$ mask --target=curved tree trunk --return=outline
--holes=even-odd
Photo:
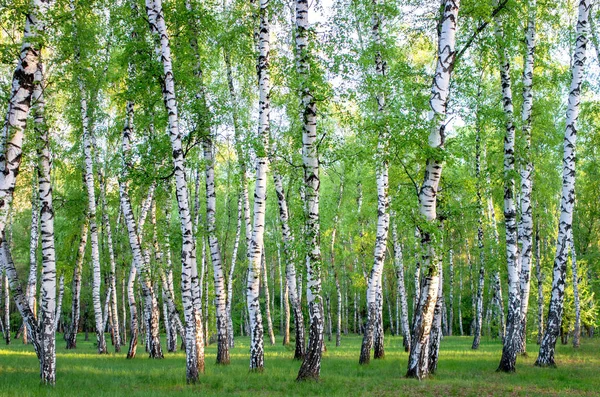
[[[72,293],[71,318],[71,323],[68,335],[66,339],[66,349],[75,349],[76,347],[77,333],[79,328],[80,310],[81,282],[82,268],[84,260],[88,234],[88,224],[86,219],[81,227],[81,235],[74,270],[71,289]]]
[[[206,164],[206,216],[208,233],[208,237],[213,267],[213,274],[215,290],[215,300],[218,344],[217,349],[217,364],[227,365],[230,363],[228,334],[227,299],[227,292],[225,284],[225,278],[222,263],[222,259],[216,232],[216,197],[214,177],[214,166],[212,136],[206,136],[203,140],[204,157]]]
[[[431,115],[433,127],[429,139],[432,154],[427,163],[424,182],[419,193],[420,212],[426,222],[421,232],[424,274],[420,289],[420,298],[415,313],[415,318],[408,365],[407,377],[422,379],[428,375],[429,339],[440,280],[436,255],[432,239],[432,231],[435,227],[437,202],[437,193],[442,171],[443,150],[445,137],[446,110],[450,87],[450,80],[455,58],[456,28],[458,12],[460,4],[460,0],[446,0],[441,14],[437,65],[431,92],[430,103],[432,110]]]
[[[503,107],[505,115],[504,162],[504,213],[506,232],[506,250],[508,281],[508,313],[506,325],[506,335],[504,339],[502,355],[499,366],[497,371],[514,372],[516,363],[517,354],[521,345],[520,339],[521,333],[521,303],[520,276],[521,270],[518,246],[517,214],[514,196],[515,188],[514,172],[515,166],[515,132],[513,108],[512,87],[509,58],[508,52],[504,42],[504,34],[500,18],[496,15],[496,22],[497,26],[496,35],[499,47],[500,75],[502,89]]]
[[[156,50],[160,51],[164,77],[164,96],[166,109],[168,114],[169,136],[171,141],[176,188],[182,234],[183,238],[182,249],[182,280],[181,285],[186,327],[186,376],[188,384],[197,382],[199,374],[204,372],[204,353],[202,323],[202,313],[194,303],[198,298],[193,296],[191,288],[192,270],[196,268],[195,240],[194,238],[185,171],[185,161],[183,153],[181,133],[179,129],[179,121],[169,37],[163,13],[161,0],[146,0],[146,9],[151,29],[160,39],[160,44]]]
[[[284,255],[286,262],[286,283],[289,295],[290,302],[294,313],[295,341],[295,348],[294,359],[299,360],[303,358],[305,350],[305,333],[303,313],[299,296],[296,273],[297,252],[294,246],[294,237],[289,226],[289,213],[281,176],[274,166],[273,171],[274,185],[278,200],[280,217],[280,222],[282,230]]]
[[[546,329],[535,365],[540,366],[555,366],[554,354],[556,342],[559,332],[562,319],[565,285],[569,236],[572,231],[573,211],[575,199],[575,155],[577,130],[576,125],[579,113],[580,93],[584,71],[589,28],[588,23],[591,4],[590,0],[579,0],[578,20],[576,28],[577,37],[571,72],[572,77],[566,114],[566,127],[564,139],[563,178],[561,204],[561,210],[553,273],[552,289]]]
[[[531,200],[532,192],[533,163],[530,151],[531,137],[531,119],[533,99],[532,85],[533,81],[534,57],[536,34],[535,26],[536,22],[536,0],[529,0],[528,4],[529,12],[526,39],[527,50],[524,63],[523,78],[522,133],[525,143],[525,164],[521,166],[520,172],[521,182],[521,200],[520,205],[521,213],[520,226],[521,264],[521,276],[520,280],[521,296],[521,335],[519,339],[521,343],[519,353],[526,353],[526,340],[527,334],[526,329],[530,290],[530,283],[532,263],[533,227],[533,221]]]

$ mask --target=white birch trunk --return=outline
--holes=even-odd
[[[389,134],[385,119],[386,108],[384,92],[378,92],[376,98],[378,106],[378,113],[377,117],[381,126],[378,132],[378,140],[376,156],[376,174],[378,205],[377,211],[378,215],[373,266],[369,275],[366,298],[367,310],[367,322],[360,353],[359,364],[366,364],[370,363],[370,354],[371,346],[375,345],[375,358],[384,358],[383,341],[383,332],[374,332],[377,326],[376,322],[382,317],[382,276],[385,259],[389,226],[389,205],[388,192],[389,188],[388,179],[388,157]],[[381,33],[382,15],[379,8],[378,0],[373,0],[372,32],[372,39],[376,49],[375,60],[375,66],[377,79],[384,80],[386,72],[386,65],[381,54],[382,42]],[[373,338],[375,333],[377,337]]]
[[[538,294],[537,299],[538,310],[537,314],[538,322],[538,333],[536,342],[539,346],[542,340],[544,328],[544,319],[543,306],[544,302],[543,285],[543,278],[541,266],[541,261],[540,242],[538,222],[536,222],[535,245],[536,274]]]
[[[266,264],[265,249],[263,245],[263,248],[261,258],[261,264],[262,280],[263,288],[265,299],[265,314],[267,321],[267,328],[269,335],[269,340],[271,346],[275,345],[275,339],[272,321],[270,306],[270,300],[271,296],[268,281],[268,276]]]
[[[11,88],[5,120],[1,131],[0,148],[0,237],[5,238],[3,234],[9,221],[9,214],[12,203],[14,190],[22,158],[22,145],[29,112],[32,105],[32,97],[35,86],[35,75],[38,71],[40,62],[41,42],[39,35],[43,35],[45,28],[44,19],[51,4],[51,0],[31,0],[31,8],[26,16],[21,49],[13,75]]]
[[[577,263],[576,254],[573,235],[571,233],[571,237],[569,242],[570,246],[571,254],[572,276],[573,288],[574,303],[575,317],[575,322],[573,334],[573,348],[580,348],[581,320],[581,310],[579,292],[579,280]]]
[[[526,353],[526,335],[527,315],[529,302],[532,261],[533,229],[533,221],[531,200],[532,192],[533,163],[530,151],[531,139],[531,121],[533,98],[532,83],[533,85],[534,54],[536,42],[536,0],[528,0],[528,22],[526,34],[526,53],[524,62],[523,79],[522,130],[522,135],[525,142],[525,163],[520,168],[521,186],[521,200],[520,204],[521,216],[520,222],[521,274],[520,280],[521,298],[521,332],[519,353]]]
[[[204,349],[202,325],[202,314],[193,303],[198,298],[193,296],[191,288],[192,270],[196,268],[195,240],[194,238],[185,171],[185,163],[182,145],[182,138],[179,126],[179,121],[169,37],[162,9],[162,0],[146,0],[146,10],[152,32],[159,36],[161,45],[156,47],[161,56],[164,76],[164,96],[166,109],[168,114],[169,136],[171,141],[177,197],[183,241],[182,246],[182,280],[181,285],[186,327],[186,376],[188,384],[197,382],[199,374],[204,372]]]
[[[32,174],[32,194],[31,207],[32,215],[31,220],[30,241],[29,260],[30,262],[29,273],[26,292],[29,306],[35,316],[37,317],[37,308],[36,304],[38,268],[37,263],[37,250],[39,243],[39,218],[40,214],[39,205],[39,199],[37,175],[37,167],[35,167],[36,171]],[[31,334],[31,330],[27,329],[23,336],[24,343],[26,344],[28,336]]]
[[[555,366],[554,354],[555,346],[562,320],[566,272],[568,249],[567,244],[569,236],[572,232],[573,212],[575,200],[575,154],[577,129],[576,124],[579,114],[581,89],[586,58],[586,49],[588,40],[590,0],[580,0],[578,8],[578,21],[576,27],[576,43],[571,70],[572,77],[566,114],[566,127],[564,139],[563,175],[560,219],[553,271],[552,289],[546,329],[540,348],[539,355],[535,364],[539,366]]]
[[[258,61],[257,66],[259,90],[259,112],[258,129],[259,139],[262,145],[256,153],[256,173],[254,209],[254,217],[252,229],[252,236],[248,249],[247,307],[250,319],[250,332],[251,336],[250,353],[250,371],[261,371],[264,367],[264,335],[259,297],[260,284],[261,262],[264,246],[264,237],[266,202],[266,192],[268,160],[267,156],[268,140],[270,128],[270,72],[269,68],[270,48],[270,26],[268,18],[268,0],[260,0],[259,16],[260,20],[260,33],[258,41]]]
[[[204,157],[206,165],[206,214],[208,237],[213,268],[213,275],[215,291],[215,299],[217,331],[218,344],[217,349],[217,364],[226,365],[230,364],[228,334],[227,297],[227,292],[225,284],[225,277],[222,264],[222,259],[216,232],[216,199],[214,169],[213,145],[211,136],[206,136],[203,141]]]
[[[55,318],[57,313],[56,294],[56,272],[54,222],[54,212],[53,208],[51,175],[52,167],[48,127],[45,118],[45,104],[44,93],[46,86],[43,67],[41,62],[35,75],[35,86],[32,99],[34,106],[34,129],[37,137],[38,181],[40,204],[40,227],[42,262],[41,287],[41,323],[40,328],[43,356],[41,367],[41,374],[42,382],[48,384],[54,384],[56,379]]]
[[[274,183],[278,201],[283,240],[283,247],[286,264],[286,283],[290,301],[294,315],[295,337],[295,348],[294,359],[299,360],[304,357],[305,347],[305,336],[304,319],[300,299],[296,273],[296,267],[298,255],[294,245],[294,237],[289,225],[289,212],[286,198],[281,176],[274,167],[273,172]]]
[[[430,99],[432,128],[429,138],[429,145],[435,155],[431,156],[427,161],[425,176],[419,195],[420,212],[425,222],[424,229],[421,230],[424,274],[420,289],[420,299],[417,307],[413,330],[408,366],[407,376],[422,379],[428,375],[429,339],[440,280],[435,252],[430,229],[435,228],[438,186],[441,178],[445,133],[446,111],[450,87],[450,80],[455,58],[456,31],[458,12],[460,4],[459,0],[444,0],[440,24],[437,64]]]
[[[81,235],[77,253],[72,282],[71,293],[72,291],[71,319],[71,323],[69,332],[67,337],[66,344],[67,349],[76,349],[77,333],[79,328],[80,310],[81,281],[82,271],[88,234],[88,224],[86,219],[81,227]]]
[[[408,307],[404,276],[404,266],[402,250],[402,246],[399,239],[396,222],[393,221],[396,217],[394,212],[392,210],[392,236],[394,248],[394,261],[397,280],[397,292],[400,303],[401,313],[400,315],[403,340],[403,345],[406,353],[410,351],[410,341],[411,343],[410,329],[408,317]]]
[[[504,36],[501,19],[496,15],[496,34],[499,51],[500,73],[503,108],[505,116],[504,161],[504,213],[506,232],[506,250],[508,281],[508,311],[502,355],[498,370],[505,372],[515,372],[517,354],[521,345],[520,339],[521,335],[521,302],[520,279],[521,270],[518,244],[517,213],[515,201],[515,182],[513,173],[515,168],[515,133],[512,88],[509,55],[504,40]]]
[[[302,150],[306,204],[305,210],[306,224],[306,238],[307,298],[309,317],[309,339],[303,362],[298,373],[297,380],[319,379],[323,346],[323,328],[324,324],[323,301],[321,294],[321,273],[322,263],[320,243],[319,190],[320,186],[319,165],[316,119],[317,115],[316,102],[310,89],[310,68],[309,64],[310,54],[308,47],[308,32],[309,28],[308,15],[309,4],[307,0],[296,0],[296,21],[295,54],[297,71],[300,81],[302,123],[303,127],[302,140]]]

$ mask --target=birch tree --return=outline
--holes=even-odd
[[[581,89],[585,68],[589,28],[589,15],[591,4],[590,0],[579,0],[578,5],[578,18],[576,26],[576,43],[571,68],[571,83],[568,98],[566,117],[566,126],[564,138],[563,168],[562,189],[558,235],[553,270],[552,290],[545,331],[535,365],[540,366],[556,366],[554,357],[556,341],[558,336],[562,320],[569,236],[572,232],[573,212],[575,197],[575,155],[577,132],[577,120],[579,115],[581,96]]]
[[[309,64],[310,56],[308,34],[309,25],[308,16],[309,5],[307,0],[296,0],[296,26],[295,49],[296,68],[300,83],[300,94],[302,121],[302,152],[304,175],[305,197],[305,214],[306,224],[305,228],[307,283],[307,299],[309,318],[309,334],[308,345],[298,375],[297,380],[319,379],[323,344],[323,331],[324,323],[323,300],[321,294],[321,272],[322,262],[320,246],[319,191],[320,185],[318,148],[317,141],[317,111],[315,99],[310,89],[310,68]]]
[[[450,88],[450,80],[455,58],[456,28],[460,0],[446,0],[443,4],[438,42],[438,52],[436,68],[430,98],[431,111],[430,116],[432,127],[428,142],[433,156],[428,158],[424,180],[419,193],[419,211],[425,221],[424,227],[420,230],[423,256],[423,280],[420,286],[420,296],[415,312],[415,317],[408,366],[407,377],[422,379],[428,375],[429,339],[440,280],[431,229],[435,227],[438,188],[441,177],[445,135],[446,110]]]
[[[533,93],[532,87],[533,83],[534,57],[536,42],[536,0],[528,0],[528,18],[526,34],[526,51],[523,74],[523,102],[521,112],[522,120],[522,133],[525,143],[524,164],[520,167],[521,191],[520,213],[521,212],[520,226],[521,270],[520,278],[521,300],[521,314],[522,318],[520,328],[521,334],[520,339],[521,345],[518,352],[526,353],[526,332],[532,262],[533,230],[533,222],[531,198],[532,194],[533,164],[532,157],[530,152],[531,140]]]
[[[368,364],[370,360],[370,350],[373,343],[373,335],[377,322],[382,316],[382,276],[385,259],[389,226],[388,171],[389,166],[387,156],[389,142],[389,133],[384,121],[386,109],[385,102],[385,96],[383,92],[377,92],[377,98],[379,123],[376,172],[378,201],[378,218],[374,257],[374,263],[369,276],[367,291],[367,323],[363,339],[359,363]],[[372,37],[376,52],[375,57],[376,73],[380,79],[385,79],[386,66],[381,53],[382,42],[381,33],[382,17],[377,0],[373,0]],[[380,332],[379,348],[376,349],[375,358],[383,358],[383,333]]]
[[[496,16],[496,35],[498,46],[503,109],[505,117],[504,162],[504,213],[506,232],[506,252],[508,276],[508,314],[506,324],[506,336],[504,340],[502,355],[498,370],[506,372],[514,372],[515,368],[517,355],[520,347],[521,328],[521,302],[520,279],[521,268],[518,247],[517,214],[514,196],[515,186],[514,172],[515,168],[515,133],[512,88],[508,50],[505,44],[501,17]]]
[[[198,381],[199,374],[204,372],[204,349],[202,323],[202,314],[194,304],[194,300],[198,300],[192,294],[191,286],[192,278],[192,269],[196,269],[195,243],[194,239],[185,171],[185,161],[182,148],[182,138],[179,126],[179,120],[169,36],[164,18],[162,6],[162,0],[146,0],[145,4],[151,31],[160,38],[160,46],[157,45],[157,50],[161,55],[164,83],[163,93],[168,117],[168,129],[172,148],[174,172],[176,184],[176,193],[179,209],[181,228],[183,238],[182,251],[182,278],[181,285],[186,327],[186,377],[188,383],[194,383]]]

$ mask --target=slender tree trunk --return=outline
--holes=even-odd
[[[437,65],[430,98],[432,124],[433,126],[429,139],[430,152],[432,156],[428,157],[424,181],[419,194],[420,213],[426,222],[421,232],[423,259],[423,264],[425,272],[420,290],[420,298],[417,307],[413,330],[408,366],[407,377],[422,379],[428,375],[429,340],[440,281],[437,258],[433,244],[431,229],[435,228],[437,201],[437,193],[442,171],[442,163],[445,134],[446,111],[450,87],[450,80],[455,58],[455,36],[458,12],[460,4],[460,0],[446,0],[441,14]]]
[[[296,48],[295,54],[297,71],[300,81],[302,123],[303,127],[302,142],[302,151],[306,202],[305,211],[306,226],[305,243],[307,278],[307,299],[309,318],[309,339],[303,362],[298,373],[297,380],[319,379],[323,346],[323,301],[321,293],[321,274],[322,262],[320,246],[319,191],[320,185],[318,148],[316,122],[317,112],[315,100],[309,86],[310,66],[309,67],[310,52],[308,48],[308,0],[296,0]]]
[[[75,349],[76,345],[77,333],[79,328],[80,310],[81,282],[82,268],[84,260],[88,234],[88,224],[86,219],[81,228],[81,235],[74,270],[71,289],[72,291],[71,324],[66,343],[66,349]]]
[[[160,37],[160,52],[164,75],[164,98],[168,116],[169,134],[172,148],[175,180],[183,240],[182,247],[182,280],[181,285],[186,327],[186,376],[188,384],[197,382],[199,374],[204,372],[204,356],[202,322],[202,314],[194,304],[195,298],[192,294],[191,286],[192,270],[196,268],[195,243],[193,232],[185,172],[185,162],[183,153],[181,133],[178,126],[179,121],[169,38],[162,8],[162,0],[146,0],[146,9],[152,32]]]
[[[342,293],[337,270],[335,263],[335,253],[337,230],[339,222],[339,217],[343,195],[344,185],[343,179],[341,179],[336,210],[334,217],[330,249],[330,263],[334,278],[336,289],[337,304],[336,327],[336,347],[339,347],[341,342],[342,305]]]
[[[60,321],[62,310],[62,304],[64,292],[64,277],[65,276],[61,275],[59,281],[59,292],[57,300],[55,318],[54,327],[55,333],[57,332],[59,323]]]
[[[275,346],[275,338],[273,329],[271,313],[270,306],[270,291],[268,281],[268,276],[266,264],[265,249],[263,245],[261,260],[261,264],[262,280],[263,288],[265,296],[265,315],[267,319],[267,327],[269,335],[270,344]]]
[[[538,222],[536,222],[535,243],[536,276],[537,282],[538,295],[537,299],[538,309],[538,334],[536,343],[540,345],[542,340],[544,328],[544,319],[543,306],[544,302],[543,285],[543,279],[541,265],[540,241],[538,220]]]
[[[139,275],[144,301],[144,314],[148,352],[150,358],[158,359],[163,358],[159,332],[158,304],[153,288],[150,271],[149,254],[143,255],[141,245],[143,225],[146,217],[151,208],[155,187],[155,183],[151,185],[148,195],[143,203],[140,215],[139,225],[136,227],[134,216],[128,191],[128,171],[130,164],[131,135],[133,131],[133,105],[128,102],[127,121],[122,136],[122,146],[123,166],[119,184],[119,188],[121,207],[126,225],[136,271]]]
[[[571,72],[572,78],[568,101],[566,116],[566,127],[564,139],[563,178],[560,219],[553,272],[552,291],[546,329],[535,365],[540,366],[555,366],[554,355],[556,341],[562,319],[564,298],[569,235],[572,231],[573,212],[575,197],[575,155],[577,130],[576,125],[579,113],[580,95],[585,65],[589,15],[591,4],[590,0],[580,0],[578,8],[578,21],[576,27],[577,37]]]
[[[212,136],[206,136],[203,141],[204,157],[206,165],[206,213],[208,237],[213,267],[213,273],[215,292],[216,317],[218,341],[217,352],[217,364],[226,365],[230,364],[228,334],[227,297],[227,292],[225,284],[225,277],[222,264],[222,259],[216,232],[216,197],[214,177],[214,164]]]
[[[126,295],[125,280],[123,277],[122,282],[122,311],[123,315],[122,324],[122,341],[121,341],[123,346],[127,344],[127,331],[126,324],[127,320],[126,309]]]
[[[524,63],[523,78],[522,129],[522,134],[525,141],[525,164],[521,166],[520,172],[521,182],[521,200],[520,205],[521,209],[520,230],[521,268],[520,288],[521,292],[521,331],[519,352],[526,354],[526,340],[527,334],[526,330],[529,301],[532,256],[533,222],[531,201],[532,191],[533,164],[530,151],[531,137],[531,119],[533,99],[532,82],[533,84],[534,56],[536,36],[536,0],[528,0],[528,22],[526,36],[526,42],[527,50]]]
[[[462,295],[463,285],[462,272],[459,268],[459,281],[458,302],[458,316],[459,328],[460,336],[464,336],[463,322],[462,311]]]
[[[250,371],[262,371],[264,367],[264,335],[259,296],[260,288],[261,259],[263,254],[266,204],[267,172],[268,165],[267,152],[270,127],[270,72],[269,68],[270,48],[270,26],[268,16],[268,0],[260,0],[259,13],[260,22],[258,44],[258,60],[257,64],[259,91],[259,125],[258,132],[260,141],[256,156],[256,180],[254,196],[254,216],[251,241],[248,247],[247,305],[250,321],[250,333],[251,337],[250,350]]]
[[[88,93],[82,78],[78,74],[77,81],[80,97],[80,115],[83,134],[83,147],[85,163],[84,170],[84,177],[87,193],[88,202],[87,207],[89,222],[91,248],[92,270],[92,300],[94,312],[97,346],[98,354],[107,354],[105,336],[102,329],[103,317],[100,293],[101,283],[101,270],[99,246],[98,229],[96,221],[96,200],[93,159],[93,140],[88,111]],[[79,46],[77,42],[78,39],[75,28],[74,38],[76,45],[75,51],[76,60],[79,61]],[[71,10],[74,20],[76,17],[75,4],[71,1]]]
[[[453,251],[451,248],[449,251],[449,309],[447,312],[447,335],[451,337],[453,333],[454,317],[454,264]]]
[[[243,217],[243,195],[239,193],[238,202],[238,214],[236,228],[236,232],[232,254],[231,260],[231,264],[228,275],[227,288],[227,299],[226,312],[228,328],[228,333],[229,347],[232,348],[235,346],[234,339],[234,333],[232,313],[233,287],[235,271],[237,260],[238,251],[241,234],[241,229]]]
[[[38,190],[37,171],[32,176],[32,192],[31,209],[32,213],[30,237],[30,246],[29,255],[30,265],[26,293],[29,306],[35,316],[37,317],[36,297],[37,295],[37,275],[38,271],[37,260],[37,251],[39,243],[39,218],[40,214],[39,209],[39,195]],[[23,341],[26,345],[28,337],[31,333],[31,330],[27,329],[27,332],[23,332]]]
[[[377,326],[376,322],[383,318],[380,309],[382,305],[382,277],[386,251],[389,227],[388,170],[389,166],[388,161],[389,132],[385,122],[386,112],[385,95],[382,91],[377,93],[378,117],[382,126],[379,130],[376,158],[376,169],[378,204],[378,216],[374,255],[374,264],[369,276],[366,296],[367,308],[367,324],[363,339],[359,363],[368,364],[370,360],[370,353],[371,345],[375,345],[375,358],[383,358],[384,354],[383,347],[383,332],[375,332],[378,338],[373,339],[373,332]],[[386,71],[386,65],[381,54],[382,42],[381,33],[382,15],[379,8],[378,0],[373,0],[372,31],[373,42],[376,48],[375,63],[376,74],[380,80],[385,79]]]
[[[575,322],[573,334],[573,348],[580,348],[581,319],[581,312],[579,292],[579,281],[576,254],[573,235],[571,233],[571,237],[569,242],[570,244],[572,267],[573,294],[574,298]]]
[[[112,293],[109,304],[112,312],[117,314],[116,268],[115,255],[113,245],[113,237],[108,212],[108,207],[106,199],[106,194],[105,177],[101,167],[97,150],[93,152],[96,165],[97,177],[100,188],[100,201],[102,213],[102,223],[106,237],[110,267],[109,279],[109,283]],[[112,322],[113,326],[112,329],[114,341],[115,352],[120,352],[121,341],[120,343],[119,321],[118,316],[112,315]],[[94,147],[98,147],[94,135],[92,135],[92,142]]]
[[[5,271],[3,275],[0,271],[0,280],[2,284],[2,288],[4,293],[4,306],[3,310],[4,314],[4,337],[6,345],[10,345],[11,340],[10,321],[10,295],[8,277]]]
[[[476,127],[476,177],[477,203],[479,219],[478,220],[477,239],[479,255],[479,279],[477,293],[477,299],[475,300],[474,323],[472,350],[475,350],[479,348],[483,325],[483,297],[485,278],[485,255],[483,221],[485,216],[482,199],[482,190],[481,183],[482,179],[481,172],[481,130],[479,117],[477,114]],[[471,271],[471,283],[473,286],[473,274]],[[480,96],[478,92],[478,97]]]
[[[280,218],[280,222],[282,230],[284,255],[286,263],[286,282],[290,301],[294,315],[295,341],[295,350],[294,359],[299,360],[304,357],[305,347],[305,336],[304,321],[300,299],[299,291],[302,286],[298,287],[296,273],[297,252],[294,246],[294,237],[289,226],[289,213],[281,176],[274,167],[273,173],[275,189],[278,199]]]
[[[506,250],[508,281],[508,310],[506,335],[504,339],[502,355],[499,366],[497,371],[510,372],[515,372],[516,359],[521,345],[520,339],[521,333],[521,302],[520,279],[521,270],[518,246],[517,214],[514,196],[515,188],[514,172],[515,166],[515,132],[513,108],[512,87],[508,52],[504,42],[504,36],[501,19],[496,15],[497,28],[496,33],[499,48],[500,74],[502,90],[503,106],[505,117],[504,160],[504,213],[506,232]]]
[[[404,268],[402,248],[398,235],[396,222],[392,220],[392,236],[394,248],[394,260],[397,279],[397,294],[400,300],[401,314],[401,322],[403,341],[405,352],[409,352],[411,347],[411,338],[408,317],[408,308],[404,277]],[[392,219],[396,218],[395,212],[392,212]]]

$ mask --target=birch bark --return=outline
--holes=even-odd
[[[578,19],[576,27],[576,43],[571,70],[572,77],[566,114],[566,127],[564,139],[563,175],[560,219],[553,271],[552,290],[546,328],[535,365],[540,366],[556,366],[554,358],[556,341],[558,336],[562,319],[568,249],[567,245],[569,236],[572,232],[573,212],[575,197],[575,156],[577,129],[576,125],[580,107],[581,89],[585,66],[589,27],[589,13],[591,5],[591,0],[580,0],[578,7]]]

